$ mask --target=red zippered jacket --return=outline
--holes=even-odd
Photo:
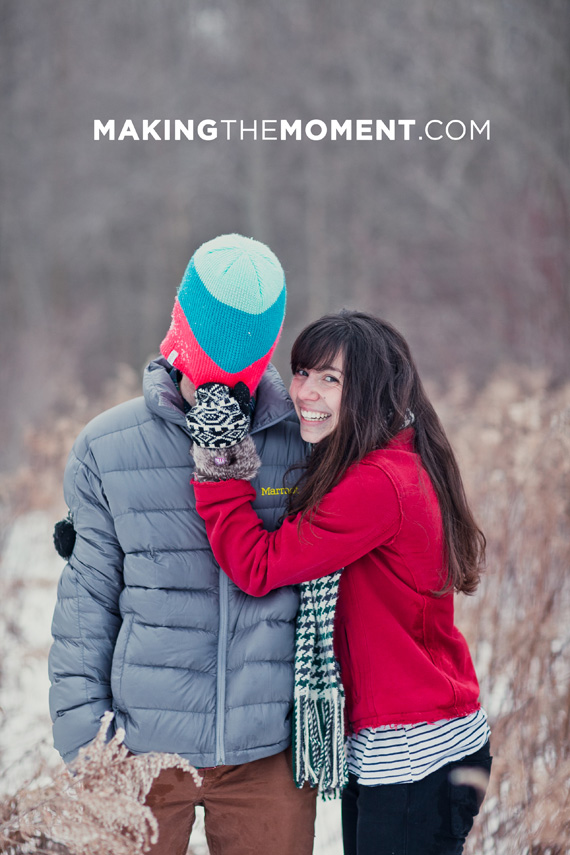
[[[343,568],[335,619],[335,651],[340,662],[349,726],[355,733],[365,727],[437,721],[467,715],[479,708],[477,679],[466,641],[454,625],[453,593],[438,597],[431,592],[441,588],[446,575],[443,529],[437,498],[430,480],[413,448],[414,428],[403,430],[385,449],[375,451],[349,469],[342,481],[325,496],[311,522],[303,521],[299,532],[297,519],[286,519],[278,530],[269,534],[250,505],[256,491],[247,481],[194,482],[197,510],[204,520],[213,552],[221,567],[242,590],[254,596],[263,596],[275,588],[314,579]]]

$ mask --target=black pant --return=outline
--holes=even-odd
[[[491,759],[488,742],[480,750],[460,761],[450,763],[417,782],[409,784],[394,784],[371,786],[359,785],[355,776],[351,774],[342,798],[342,814],[344,855],[460,855],[484,796],[484,792],[471,786],[453,784],[450,780],[450,772],[457,767],[474,767],[490,773]]]

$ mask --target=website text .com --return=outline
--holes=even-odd
[[[249,120],[237,119],[143,119],[139,120],[127,119],[121,121],[94,119],[94,140],[124,141],[129,140],[186,141],[243,140],[282,141],[288,140],[331,141],[439,141],[446,140],[454,142],[480,139],[491,140],[490,120],[433,119],[423,122],[412,119],[371,119],[321,120],[253,119]]]

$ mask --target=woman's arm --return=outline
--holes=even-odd
[[[341,483],[326,496],[310,522],[305,519],[298,529],[298,519],[286,519],[280,529],[268,533],[250,504],[257,494],[249,482],[236,480],[194,483],[197,511],[204,520],[213,552],[220,566],[243,591],[254,596],[262,596],[275,588],[315,579],[336,571],[364,555],[373,548],[391,540],[399,531],[402,515],[397,491],[390,477],[375,464],[359,464],[349,471]]]

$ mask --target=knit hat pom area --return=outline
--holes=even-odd
[[[283,325],[286,303],[286,288],[284,272],[278,258],[264,243],[238,234],[218,236],[200,246],[190,260],[176,296],[170,328],[160,347],[162,355],[189,378],[196,387],[208,382],[223,383],[231,387],[242,381],[254,393],[275,348]]]

